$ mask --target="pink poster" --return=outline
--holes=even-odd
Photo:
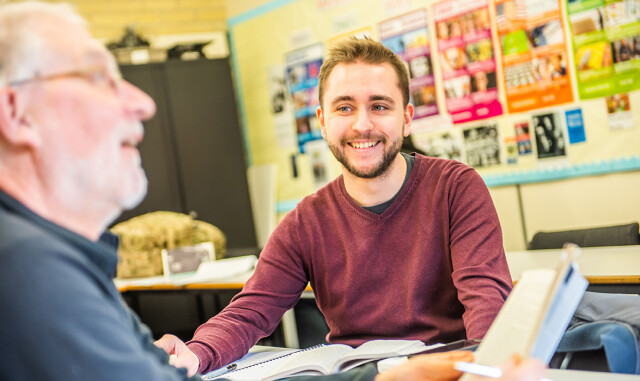
[[[417,10],[379,23],[379,33],[382,43],[394,52],[406,63],[410,77],[410,88],[411,102],[415,108],[414,119],[435,115],[439,113],[436,96],[435,81],[432,67],[431,50],[428,33],[427,14],[425,8]]]
[[[488,0],[450,0],[433,5],[442,79],[445,92],[446,106],[448,111],[451,115],[454,123],[460,123],[484,119],[500,115],[504,112],[498,98],[496,74],[495,48],[492,41],[488,5]]]

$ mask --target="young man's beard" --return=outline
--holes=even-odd
[[[402,137],[394,141],[389,148],[384,150],[383,159],[377,166],[367,171],[361,170],[351,164],[341,148],[347,145],[347,139],[343,139],[341,142],[341,147],[336,146],[330,142],[328,142],[329,147],[335,158],[351,173],[355,176],[361,178],[370,179],[378,177],[384,174],[388,171],[389,167],[400,151],[404,138]],[[378,144],[384,145],[387,140],[383,137]]]

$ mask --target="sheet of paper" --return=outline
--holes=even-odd
[[[248,272],[254,268],[257,262],[257,257],[250,255],[240,257],[217,260],[215,261],[202,263],[194,274],[190,276],[171,280],[171,284],[178,285],[182,285],[191,283],[208,282],[224,279]]]

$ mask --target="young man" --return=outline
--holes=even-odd
[[[200,327],[187,347],[173,336],[165,336],[156,344],[178,357],[177,363],[188,368],[191,373],[208,371],[240,358],[260,339],[273,331],[285,311],[293,307],[309,281],[330,329],[328,342],[356,345],[372,339],[418,339],[428,343],[448,342],[463,338],[482,338],[509,294],[512,284],[504,254],[499,221],[486,186],[474,169],[455,161],[399,154],[403,139],[410,134],[414,108],[409,102],[408,76],[404,64],[392,52],[374,40],[354,38],[332,49],[320,72],[319,83],[320,107],[317,114],[323,137],[342,166],[342,175],[316,193],[305,198],[277,227],[262,252],[254,275],[228,307]]]

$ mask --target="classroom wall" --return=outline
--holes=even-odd
[[[313,192],[315,188],[309,160],[296,149],[279,145],[270,108],[266,73],[269,67],[283,65],[285,54],[293,50],[306,38],[325,45],[328,39],[355,29],[368,27],[376,33],[376,24],[398,13],[424,7],[429,12],[434,1],[416,0],[242,0],[112,0],[106,1],[78,0],[72,2],[81,14],[89,20],[91,32],[106,42],[120,38],[126,26],[135,23],[139,34],[152,39],[168,35],[201,34],[229,31],[247,156],[252,166],[276,164],[276,212],[281,219],[302,197]],[[520,185],[489,185],[503,228],[505,248],[509,250],[522,250],[536,231],[568,229],[638,221],[640,213],[640,198],[636,191],[640,182],[640,172],[631,167],[630,171],[599,174],[594,176],[561,178],[551,181],[524,183]],[[640,94],[636,90],[630,94],[636,127],[623,131],[608,131],[604,98],[573,102],[560,108],[582,107],[587,125],[587,144],[571,145],[571,160],[576,163],[598,163],[601,159],[638,154],[640,150],[638,119],[640,115]],[[494,118],[502,129],[509,130],[514,120],[528,117],[527,112]],[[495,180],[505,169],[497,167],[478,171],[487,179]],[[534,158],[520,162],[522,170],[536,170],[540,167]],[[394,3],[397,11],[386,12],[382,7]],[[334,161],[331,175],[337,175],[340,169]],[[292,162],[296,163],[297,177],[292,177]],[[13,1],[0,0],[0,4]]]
[[[62,0],[49,0],[49,2],[65,2],[73,4],[81,15],[86,18],[89,23],[89,29],[95,37],[116,40],[122,37],[125,27],[134,23],[137,31],[144,37],[152,37],[170,34],[205,33],[226,30],[227,14],[227,3],[233,0],[85,0],[66,1]],[[15,0],[0,0],[0,4],[17,1]]]
[[[535,154],[518,157],[516,165],[507,164],[504,155],[502,164],[477,169],[488,184],[503,227],[505,249],[522,251],[535,232],[541,230],[558,230],[626,223],[640,219],[640,198],[636,191],[640,175],[638,161],[640,150],[640,91],[629,92],[634,127],[620,130],[609,129],[605,98],[578,100],[574,74],[571,41],[568,37],[569,67],[575,101],[530,112],[508,113],[487,120],[497,125],[502,137],[514,136],[514,123],[521,120],[531,121],[532,114],[581,108],[587,141],[567,146],[567,157],[539,160]],[[435,42],[435,30],[432,15],[433,0],[277,0],[251,2],[251,8],[229,6],[229,34],[248,158],[250,165],[277,164],[277,213],[281,219],[301,198],[316,190],[308,154],[300,154],[299,147],[283,144],[282,120],[278,120],[271,111],[268,71],[286,67],[286,55],[299,49],[319,42],[325,50],[328,42],[341,34],[369,29],[377,39],[378,22],[423,7],[428,11],[431,44]],[[438,72],[437,53],[433,53],[440,114],[445,112],[443,88]],[[500,53],[496,51],[498,83],[501,103],[505,103]],[[454,124],[454,129],[468,129],[487,121]],[[565,36],[571,37],[566,16],[563,11]],[[333,176],[340,172],[334,160],[329,168]],[[496,49],[500,47],[494,30],[493,38]]]

